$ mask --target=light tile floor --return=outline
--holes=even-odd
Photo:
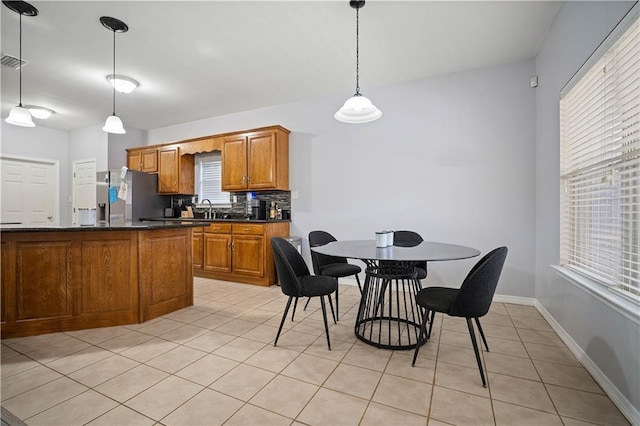
[[[314,300],[305,312],[300,305],[294,322],[287,320],[278,348],[272,345],[286,300],[278,286],[268,288],[195,278],[195,305],[142,324],[2,340],[1,361],[1,406],[26,423],[36,425],[377,425],[547,425],[628,424],[626,419],[533,307],[495,302],[482,322],[491,352],[481,352],[490,386],[483,388],[464,320],[437,315],[432,338],[421,350],[416,367],[411,367],[412,351],[378,350],[355,339],[353,328],[359,295],[357,287],[340,285],[340,321],[330,328],[332,351],[327,349],[319,302]]]

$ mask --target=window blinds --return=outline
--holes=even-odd
[[[640,66],[640,24],[636,7],[632,23],[611,46],[602,57],[597,60],[564,95],[560,102],[561,169],[562,189],[561,264],[622,292],[640,302]]]
[[[201,204],[204,199],[210,200],[212,204],[230,204],[230,193],[221,191],[221,173],[222,169],[221,164],[221,159],[219,155],[197,156],[197,185],[198,199]]]

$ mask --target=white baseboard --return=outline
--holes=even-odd
[[[602,388],[612,401],[632,425],[640,425],[640,413],[587,355],[582,349],[538,301],[537,299],[533,298],[496,294],[492,300],[499,303],[509,303],[530,306],[534,306],[548,322],[556,333],[568,348]],[[340,284],[357,286],[357,281],[353,278],[340,278]]]
[[[635,407],[631,403],[618,389],[573,339],[538,301],[535,300],[535,307],[547,321],[569,349],[602,388],[612,401],[632,425],[640,425],[640,411]]]

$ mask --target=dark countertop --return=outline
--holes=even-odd
[[[66,232],[89,231],[118,231],[168,229],[175,228],[199,227],[204,225],[193,221],[185,221],[179,220],[145,221],[122,224],[104,224],[92,226],[83,226],[75,225],[43,227],[27,227],[23,225],[18,225],[0,226],[0,232]]]
[[[268,219],[262,220],[252,219],[238,218],[220,219],[222,218],[214,219],[190,218],[141,218],[141,220],[154,222],[158,221],[171,222],[178,222],[197,223],[198,225],[193,226],[206,226],[211,223],[219,222],[246,223],[274,223],[291,222],[291,219],[284,219],[274,220]]]

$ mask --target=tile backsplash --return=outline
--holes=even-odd
[[[239,217],[244,216],[247,211],[247,192],[231,192],[231,197],[232,201],[230,207],[213,207],[214,211],[218,214],[228,214]],[[268,206],[273,200],[284,210],[291,210],[291,195],[290,191],[254,191],[257,199],[266,201]],[[175,195],[171,197],[171,206],[175,207],[181,204],[186,205],[193,203],[198,203],[197,196],[185,195]],[[237,202],[233,202],[235,196]]]

